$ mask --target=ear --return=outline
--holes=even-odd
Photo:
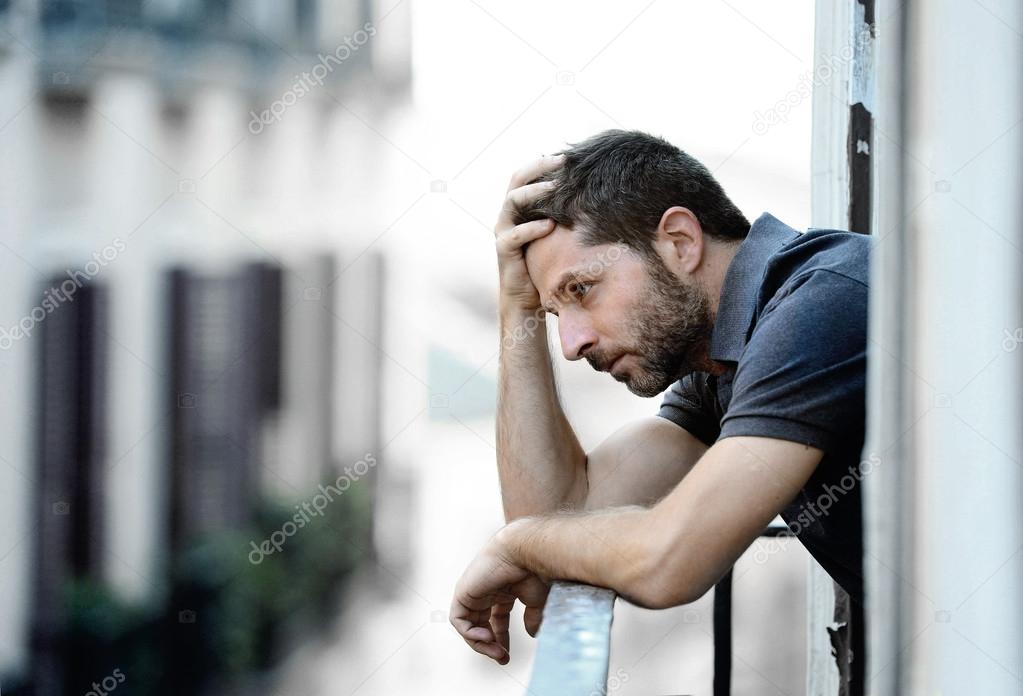
[[[693,212],[687,208],[675,205],[664,212],[656,231],[655,247],[669,269],[677,273],[692,274],[699,266],[703,259],[705,240],[701,225]]]

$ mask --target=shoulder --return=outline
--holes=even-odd
[[[771,266],[780,274],[794,277],[815,271],[827,271],[859,282],[869,287],[870,258],[873,241],[868,235],[836,230],[812,229],[804,233],[781,249],[772,259]]]
[[[871,238],[865,235],[843,231],[814,229],[798,236],[773,255],[767,265],[757,301],[756,321],[783,305],[796,312],[825,313],[839,309],[847,311],[866,311],[870,277]]]
[[[770,355],[786,361],[798,358],[825,361],[841,356],[865,353],[868,319],[869,289],[866,283],[841,269],[814,268],[790,277],[765,302],[756,315],[747,345],[740,362],[759,361]]]

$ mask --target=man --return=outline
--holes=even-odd
[[[498,464],[507,525],[496,534],[459,579],[449,617],[471,648],[503,664],[509,660],[508,615],[516,599],[523,602],[527,631],[536,634],[550,579],[565,579],[606,587],[641,607],[662,608],[695,601],[716,583],[777,514],[855,602],[863,601],[860,480],[876,460],[863,461],[869,240],[862,235],[830,230],[795,231],[766,212],[751,225],[704,166],[671,144],[640,132],[609,131],[524,168],[514,176],[496,227],[502,336],[497,423]],[[666,392],[658,414],[624,427],[588,453],[582,449],[558,402],[543,318],[545,312],[556,314],[564,358],[585,360],[643,397]]]

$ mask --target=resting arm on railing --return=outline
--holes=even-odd
[[[695,601],[715,584],[776,515],[793,499],[812,474],[823,454],[819,449],[788,441],[761,437],[729,437],[715,443],[670,494],[651,508],[632,507],[519,519],[501,529],[470,564],[456,586],[450,614],[451,623],[473,649],[505,664],[509,655],[490,626],[491,610],[519,599],[528,607],[541,607],[548,591],[544,579],[562,579],[608,588],[635,604],[650,608],[664,608]],[[536,625],[526,626],[535,634]]]

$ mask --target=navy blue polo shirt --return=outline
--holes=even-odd
[[[862,457],[865,427],[866,344],[870,242],[868,236],[844,231],[812,229],[802,234],[766,212],[755,221],[727,269],[711,339],[710,357],[729,366],[725,374],[716,376],[698,371],[683,377],[666,392],[658,414],[679,425],[708,445],[731,436],[763,436],[805,444],[821,449],[825,455],[808,482],[781,515],[793,533],[824,568],[856,601],[863,601],[861,481],[878,461]]]

